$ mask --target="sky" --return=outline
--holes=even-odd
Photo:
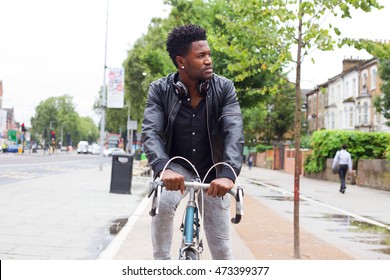
[[[92,110],[93,104],[98,97],[100,88],[103,83],[105,53],[107,8],[107,0],[0,0],[0,78],[3,82],[3,108],[14,108],[16,121],[30,125],[30,119],[35,113],[35,109],[41,101],[53,96],[60,96],[67,94],[73,96],[73,101],[80,116],[91,116],[97,123],[100,119]],[[149,23],[153,17],[166,17],[170,8],[163,4],[163,0],[108,0],[107,67],[121,67],[127,55],[127,51],[135,42],[140,37],[147,32]]]
[[[41,101],[53,96],[71,95],[77,111],[81,116],[91,116],[97,124],[99,117],[91,110],[103,81],[105,51],[107,0],[0,0],[0,78],[3,82],[3,108],[14,108],[16,121],[30,125],[30,119],[35,113],[35,109]],[[129,49],[140,36],[146,33],[152,17],[167,17],[170,8],[163,4],[163,0],[109,0],[108,14],[107,67],[121,67]],[[305,58],[302,70],[302,87],[311,88],[326,81],[341,72],[343,58],[371,58],[366,52],[344,47],[343,49],[331,52],[314,51],[311,55],[317,61],[313,65],[310,56]],[[390,40],[390,34],[386,24],[390,18],[390,1],[378,0],[386,8],[371,13],[355,12],[352,20],[336,20],[334,24],[338,26],[344,35],[353,38],[382,39]],[[292,73],[288,76],[293,80],[295,75]]]
[[[387,26],[390,19],[390,1],[386,0],[377,0],[384,8],[380,10],[374,10],[368,13],[354,10],[351,11],[351,19],[332,18],[328,16],[327,22],[339,28],[342,34],[342,37],[355,38],[355,39],[364,38],[372,40],[387,40],[390,44],[390,32]],[[304,59],[302,68],[301,81],[301,87],[311,89],[342,72],[342,63],[343,59],[353,58],[366,59],[373,57],[365,51],[358,51],[351,47],[344,46],[341,49],[337,48],[333,51],[324,52],[317,50],[313,52]],[[289,75],[290,80],[295,80],[295,72]],[[316,63],[313,64],[311,60],[313,57]]]

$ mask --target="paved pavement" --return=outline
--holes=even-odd
[[[349,232],[354,230],[350,224],[354,219],[376,225],[389,233],[390,217],[389,207],[390,193],[353,186],[348,186],[347,194],[338,193],[339,183],[315,180],[301,177],[300,187],[301,205],[301,211],[304,215],[308,212],[313,215],[313,206],[306,211],[305,204],[310,204],[317,208],[326,208],[338,218],[346,217],[347,221],[342,221],[341,225],[331,225],[330,231],[341,231],[341,239],[335,239],[332,235],[322,236],[323,230],[318,221],[311,219],[301,219],[299,255],[303,259],[390,259],[387,246],[378,245],[377,249],[385,249],[385,254],[371,253],[370,249],[365,254],[355,249],[353,241],[346,242],[342,241],[348,238],[352,239]],[[280,171],[274,171],[266,169],[254,168],[250,172],[245,165],[239,179],[246,189],[245,202],[245,215],[240,225],[232,225],[232,237],[234,258],[247,260],[254,259],[294,259],[294,240],[292,204],[285,204],[287,211],[279,208],[272,199],[259,195],[261,189],[267,188],[270,193],[278,193],[291,202],[293,186],[293,176]],[[132,216],[128,224],[118,236],[98,258],[102,259],[151,259],[150,218],[148,214],[150,207],[150,200],[144,200]],[[179,228],[182,216],[178,214],[175,219],[175,228],[171,253],[172,258],[176,258],[180,241]],[[203,259],[211,259],[206,244]],[[183,202],[178,209],[178,213],[182,213],[182,206]],[[343,227],[347,227],[344,233]]]
[[[149,201],[146,197],[149,177],[133,176],[132,194],[118,194],[110,192],[111,166],[106,165],[101,172],[97,167],[55,175],[48,178],[42,178],[0,186],[0,259],[126,259],[151,260]],[[245,165],[239,179],[246,189],[245,202],[245,215],[241,223],[232,227],[234,259],[294,259],[293,220],[291,204],[282,204],[290,209],[286,210],[275,204],[278,203],[263,192],[277,193],[291,202],[291,193],[293,189],[293,176],[282,172],[256,168],[249,170]],[[389,209],[390,193],[356,186],[349,186],[345,195],[338,193],[338,183],[310,179],[301,177],[301,187],[302,211],[306,216],[305,202],[329,209],[340,215],[362,220],[388,230],[390,223],[390,213]],[[338,240],[327,239],[311,230],[312,224],[302,217],[301,222],[300,241],[301,259],[374,259],[378,256],[359,255],[350,244],[347,248]],[[180,237],[176,235],[172,247],[172,259],[177,255]],[[202,259],[211,259],[206,246]],[[181,217],[179,213],[175,221],[179,224]],[[178,213],[183,210],[179,206]],[[175,233],[179,233],[177,225]]]
[[[147,192],[145,185],[147,177],[135,177],[132,183],[132,194],[119,194],[110,192],[111,172],[111,166],[106,164],[100,172],[97,164],[92,168],[83,168],[78,170],[0,186],[0,259],[4,260],[23,259],[61,259],[65,260],[90,259],[96,259],[101,252],[113,239],[115,235],[110,233],[115,233],[136,208]]]

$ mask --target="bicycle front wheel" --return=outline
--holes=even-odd
[[[192,250],[186,250],[184,251],[183,252],[184,260],[197,260],[198,258],[197,254]]]

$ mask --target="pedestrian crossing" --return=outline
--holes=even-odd
[[[61,173],[65,173],[79,170],[84,169],[96,167],[96,165],[92,164],[77,164],[70,166],[56,166],[50,165],[44,166],[46,165],[34,166],[26,166],[22,168],[17,168],[21,170],[15,170],[15,168],[6,168],[0,171],[0,179],[26,180],[32,180],[30,179],[40,178],[52,175]]]
[[[0,173],[0,178],[17,179],[25,179],[25,180],[37,178],[39,174],[30,173],[28,172],[12,171],[6,171]]]

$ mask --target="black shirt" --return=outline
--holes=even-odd
[[[199,173],[202,181],[211,166],[213,165],[207,128],[206,107],[205,99],[204,97],[194,110],[191,106],[191,98],[180,100],[181,104],[180,109],[173,125],[173,139],[170,157],[179,156],[186,158],[193,164]],[[183,160],[176,160],[174,161],[190,170],[194,170],[188,163]],[[215,169],[213,168],[205,182],[209,182],[216,177]]]

